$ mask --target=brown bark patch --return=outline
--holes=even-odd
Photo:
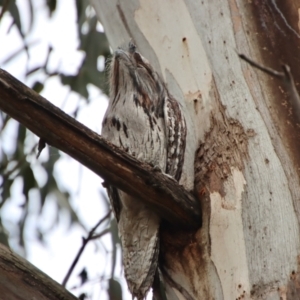
[[[168,223],[168,225],[166,222],[161,225],[161,235],[160,233],[161,241],[161,252],[162,256],[167,253],[176,256],[180,256],[185,250],[185,248],[196,243],[197,243],[196,240],[195,235],[196,231],[194,231],[180,230],[177,226],[177,228],[174,227]]]
[[[287,299],[291,299],[291,300],[295,299],[299,299],[300,291],[300,254],[298,257],[298,268],[297,270],[293,270],[290,275],[290,281],[288,282],[287,289]]]
[[[240,170],[243,169],[244,165],[243,161],[248,158],[248,139],[255,134],[253,130],[250,129],[245,131],[240,122],[232,118],[227,118],[225,114],[225,110],[222,106],[219,114],[211,115],[211,129],[206,135],[203,143],[201,143],[196,153],[195,162],[195,185],[196,191],[207,189],[211,192],[217,192],[224,196],[225,195],[223,183],[231,173],[231,167],[235,167]]]
[[[185,231],[163,226],[161,233],[160,267],[162,265],[162,271],[165,279],[168,283],[170,285],[181,293],[185,299],[213,299],[210,294],[208,279],[207,249],[205,241],[206,239],[199,240],[195,231]],[[173,278],[175,274],[181,274],[181,281],[178,281],[178,277]],[[201,267],[201,272],[197,271]],[[201,287],[199,290],[199,282]]]

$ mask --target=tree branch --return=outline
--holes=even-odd
[[[26,300],[30,299],[49,300],[75,300],[77,298],[41,271],[24,259],[20,257],[4,246],[0,244],[0,299],[11,299]]]
[[[111,214],[111,209],[104,217],[100,219],[97,223],[90,231],[87,237],[88,238],[82,238],[82,245],[79,250],[75,258],[66,275],[64,279],[63,278],[62,286],[64,286],[65,287],[79,259],[83,252],[89,241],[95,238],[94,234],[96,230],[105,220],[109,218]],[[103,235],[109,232],[108,228],[101,233],[101,236],[97,235],[97,238],[99,238]]]
[[[201,224],[200,206],[194,196],[188,192],[174,180],[155,170],[148,164],[143,163],[106,141],[100,136],[65,113],[19,81],[4,70],[0,69],[0,109],[24,125],[48,144],[68,154],[111,184],[147,203],[156,212],[174,225],[195,228]]]

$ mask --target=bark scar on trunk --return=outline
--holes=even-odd
[[[252,129],[245,130],[239,121],[232,118],[228,118],[226,115],[224,106],[220,104],[219,105],[218,113],[214,112],[210,117],[211,127],[210,131],[206,133],[204,141],[200,144],[195,156],[195,187],[196,191],[203,191],[203,189],[207,189],[210,193],[217,192],[223,197],[225,196],[224,186],[223,183],[231,173],[231,168],[235,168],[242,171],[244,167],[244,161],[249,159],[248,154],[248,139],[256,134]]]

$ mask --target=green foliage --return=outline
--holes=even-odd
[[[70,86],[71,90],[79,94],[88,100],[89,94],[87,88],[87,84],[92,84],[100,89],[105,93],[109,92],[107,84],[105,66],[99,69],[98,64],[99,57],[103,57],[103,61],[107,62],[111,54],[110,51],[108,41],[105,34],[97,29],[99,22],[92,8],[87,0],[76,0],[77,18],[77,28],[79,40],[79,48],[85,55],[76,75],[71,75],[65,74],[58,71],[49,71],[48,64],[53,48],[49,46],[45,62],[41,65],[27,71],[25,75],[29,76],[39,71],[43,71],[48,77],[55,76],[59,76],[63,84]],[[34,12],[32,8],[32,0],[28,0],[30,15],[30,25],[27,34],[23,33],[19,10],[14,0],[0,0],[0,9],[2,5],[0,16],[0,21],[5,12],[9,13],[13,20],[11,26],[16,26],[21,37],[24,45],[21,49],[18,49],[1,64],[6,64],[25,51],[28,53],[28,49],[36,43],[27,44],[26,37],[32,28],[34,20]],[[57,1],[49,0],[46,2],[49,12],[49,17],[51,17],[56,8]],[[39,92],[43,89],[44,84],[40,82],[36,82],[32,88]]]
[[[98,58],[102,55],[106,62],[110,55],[109,45],[104,32],[97,31],[97,27],[98,19],[92,10],[87,17],[86,13],[89,7],[89,1],[76,0],[77,12],[77,28],[80,41],[79,49],[85,52],[85,56],[80,67],[78,74],[74,76],[60,74],[62,83],[70,86],[72,90],[80,94],[85,98],[88,98],[88,94],[87,85],[90,83],[96,86],[107,94],[108,90],[105,72],[105,68],[98,70]]]

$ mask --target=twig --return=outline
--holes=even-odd
[[[97,237],[93,236],[96,229],[110,216],[111,212],[111,209],[103,218],[98,221],[98,222],[90,231],[87,238],[83,238],[82,241],[82,245],[77,254],[65,277],[61,285],[65,287],[76,265],[86,246],[89,241],[96,238]],[[109,230],[105,230],[101,233],[96,236],[100,237],[109,232]]]
[[[110,229],[109,228],[102,231],[102,232],[91,237],[90,240],[100,239],[101,237],[110,232]]]
[[[249,58],[247,57],[243,54],[238,54],[239,57],[243,60],[247,62],[252,66],[272,76],[282,79],[286,76],[285,75],[283,72],[279,72],[270,68],[266,67],[263,66],[255,62]]]
[[[8,7],[9,1],[10,0],[6,0],[4,3],[3,5],[2,3],[2,9],[0,15],[0,22],[2,18]]]
[[[243,54],[238,54],[239,57],[243,60],[244,60],[252,66],[262,71],[267,74],[283,80],[288,92],[289,96],[290,103],[292,106],[293,111],[295,116],[299,123],[300,123],[300,98],[296,88],[294,80],[290,70],[290,67],[287,65],[282,65],[283,72],[279,72],[270,68],[266,67],[263,66],[255,62]]]

